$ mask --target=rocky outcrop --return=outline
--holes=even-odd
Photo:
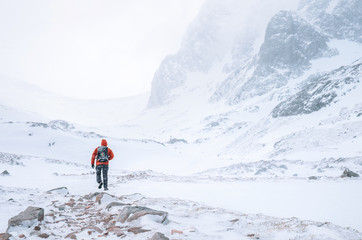
[[[341,178],[350,177],[359,177],[359,174],[356,173],[352,171],[347,168],[347,170],[346,168],[341,176]]]
[[[358,0],[322,0],[302,0],[299,5],[299,10],[305,17],[307,19],[324,31],[329,37],[340,39],[346,39],[362,43],[362,1]]]
[[[8,227],[7,232],[11,232],[12,228],[19,227],[30,227],[36,223],[44,220],[44,209],[42,208],[29,206],[27,209],[20,213],[16,216],[12,217],[8,222]]]
[[[278,104],[273,110],[271,114],[274,118],[290,116],[302,114],[309,114],[317,111],[339,100],[338,97],[342,96],[353,90],[360,81],[362,77],[362,59],[359,60],[350,65],[341,67],[333,71],[327,73],[315,75],[308,78],[305,83],[297,93],[291,96],[286,100]]]
[[[0,175],[1,176],[10,176],[10,173],[6,170],[4,170]]]

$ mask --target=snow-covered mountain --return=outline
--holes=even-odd
[[[14,240],[23,235],[30,240],[45,236],[55,239],[117,238],[121,236],[127,239],[167,239],[154,237],[158,231],[171,238],[200,239],[362,239],[361,213],[361,177],[349,178],[349,174],[362,176],[362,83],[362,8],[360,0],[329,0],[275,1],[207,0],[186,33],[178,52],[165,58],[154,76],[151,94],[129,98],[92,101],[63,98],[22,82],[0,76],[0,213],[0,232],[5,231],[10,218],[31,204],[46,210],[45,220],[30,228],[8,228]],[[90,167],[90,155],[102,138],[106,138],[116,157],[110,164],[110,195],[97,192],[94,173]],[[157,209],[168,216],[169,224],[161,224],[154,215],[123,223],[118,220],[130,209],[145,210],[144,206]],[[68,190],[51,191],[47,190],[66,185]]]
[[[302,1],[298,4],[287,9],[281,7],[273,9],[262,8],[264,15],[272,14],[264,24],[256,24],[250,19],[247,25],[238,23],[246,18],[240,17],[244,5],[228,0],[221,8],[217,1],[207,1],[199,15],[191,25],[185,36],[184,43],[177,54],[166,58],[155,75],[148,108],[170,115],[182,112],[187,116],[178,126],[183,125],[183,131],[172,130],[167,132],[164,121],[158,132],[183,137],[189,142],[201,143],[197,147],[215,150],[218,159],[232,159],[232,161],[251,161],[281,157],[305,160],[315,158],[333,157],[336,153],[341,157],[361,154],[358,145],[362,136],[356,133],[349,148],[341,148],[341,141],[348,145],[348,139],[329,142],[327,150],[320,151],[327,144],[326,138],[331,137],[330,132],[348,126],[359,133],[359,112],[362,74],[361,69],[362,45],[360,40],[362,23],[360,1],[325,0],[327,1]],[[296,155],[292,153],[298,146],[286,141],[292,136],[305,146],[304,154]],[[330,129],[324,134],[314,134],[324,123],[334,123],[324,127]],[[316,144],[307,144],[311,136]],[[183,76],[181,80],[165,72],[174,74],[178,77]],[[281,141],[288,145],[280,149]],[[166,61],[173,58],[173,65]],[[213,20],[203,21],[207,16]],[[191,64],[193,68],[186,67],[186,63]],[[178,68],[183,74],[173,70]],[[187,58],[182,54],[187,52]]]

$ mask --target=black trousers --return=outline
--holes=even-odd
[[[104,188],[107,188],[108,180],[108,170],[109,166],[104,164],[100,164],[102,165],[97,165],[96,168],[96,177],[97,183],[101,183],[102,182],[101,173],[103,173],[103,182]]]

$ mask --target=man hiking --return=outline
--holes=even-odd
[[[91,162],[91,167],[94,168],[94,163],[96,159],[96,179],[98,184],[98,189],[101,189],[103,185],[104,186],[104,190],[108,190],[108,167],[109,161],[113,159],[114,155],[111,149],[107,147],[107,141],[104,139],[102,139],[101,144],[101,146],[97,147],[94,151],[92,155]],[[103,172],[103,183],[101,177],[101,176],[101,172]]]

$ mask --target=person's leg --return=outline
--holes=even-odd
[[[98,184],[99,184],[98,188],[100,189],[101,188],[103,184],[102,185],[101,173],[102,169],[102,165],[97,165],[96,168],[96,179]]]
[[[108,188],[108,165],[103,165],[103,177],[104,189],[107,190]]]
[[[101,168],[102,170],[101,165],[97,165],[96,168],[96,179],[97,183],[101,183],[102,182],[101,177]]]

